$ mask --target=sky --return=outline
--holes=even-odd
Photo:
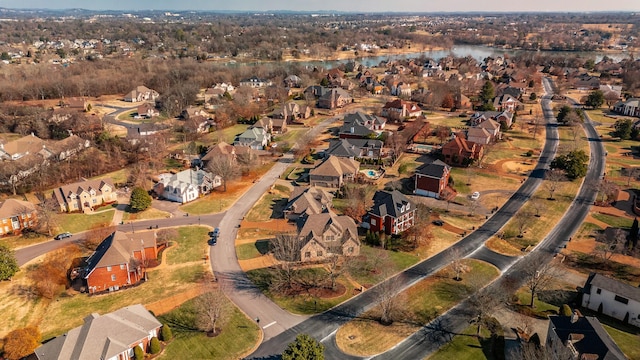
[[[180,11],[189,10],[223,10],[256,11],[279,10],[306,11],[331,10],[357,12],[387,12],[391,11],[406,12],[466,12],[475,11],[498,12],[581,12],[604,11],[640,11],[640,0],[617,0],[613,1],[593,0],[439,0],[432,1],[422,0],[265,0],[136,0],[132,1],[110,0],[0,0],[0,7],[13,8],[43,8],[52,9],[81,8],[95,10],[172,10]]]

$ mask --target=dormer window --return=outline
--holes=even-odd
[[[406,208],[407,211],[410,210],[410,203],[407,203]]]
[[[405,206],[403,206],[405,205],[401,206],[401,210],[399,211],[404,212],[405,212]]]

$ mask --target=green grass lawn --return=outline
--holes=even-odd
[[[592,216],[596,219],[605,223],[613,227],[620,228],[624,228],[628,229],[632,226],[633,220],[631,219],[624,218],[606,214],[597,213],[593,213]]]
[[[209,337],[203,332],[198,330],[195,325],[196,311],[191,300],[172,311],[158,317],[161,322],[169,324],[174,335],[174,340],[168,344],[160,358],[169,359],[179,359],[183,358],[198,359],[236,359],[241,358],[256,345],[260,338],[260,330],[258,326],[253,320],[249,319],[229,301],[228,305],[231,310],[219,335],[215,337]]]
[[[167,253],[167,261],[169,265],[194,261],[202,260],[207,248],[208,228],[196,226],[180,227],[178,238],[174,240],[178,246]]]
[[[268,221],[275,218],[282,218],[282,211],[286,203],[288,197],[282,194],[278,191],[276,191],[272,193],[268,192],[262,195],[260,199],[249,212],[245,218],[249,221],[257,222],[264,221]]]
[[[254,243],[243,244],[236,246],[236,251],[238,260],[245,260],[254,258],[262,256],[268,252],[269,244],[269,240],[259,240]]]
[[[480,338],[476,337],[477,326],[472,325],[466,329],[460,334],[456,335],[453,339],[428,358],[430,360],[465,360],[488,359],[504,359],[504,356],[500,357],[494,356],[489,349],[490,341],[490,332],[483,328],[481,331]],[[501,350],[497,349],[493,352],[498,352]],[[505,352],[503,347],[502,352]]]
[[[352,278],[362,285],[370,286],[383,280],[385,275],[394,274],[403,270],[417,263],[420,259],[416,256],[402,252],[389,251],[364,245],[362,245],[360,251],[361,257],[350,261],[352,264],[358,261],[374,261],[371,265],[373,266],[373,271],[355,271],[351,273]],[[385,266],[389,266],[391,267],[382,271],[378,268],[382,263]],[[388,257],[388,261],[381,262],[376,264],[375,261],[383,259]]]
[[[110,224],[113,218],[115,211],[114,209],[93,214],[73,213],[69,214],[65,213],[55,215],[56,222],[58,225],[59,231],[63,232],[66,231],[73,233],[85,231],[103,224]]]
[[[216,144],[218,141],[223,141],[227,143],[232,144],[236,137],[238,135],[245,131],[248,127],[248,125],[241,124],[237,124],[230,127],[225,128],[221,130],[212,132],[204,136],[202,140],[207,143],[214,141]]]
[[[90,179],[93,179],[91,180],[97,179],[101,179],[110,178],[113,182],[115,184],[122,184],[126,183],[129,175],[129,169],[124,168],[124,169],[117,170],[109,173],[98,176]]]
[[[602,324],[609,335],[613,338],[615,342],[618,346],[624,353],[629,359],[640,359],[640,334],[633,334],[626,332],[620,330],[607,325]]]

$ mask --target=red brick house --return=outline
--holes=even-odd
[[[399,99],[386,103],[382,108],[381,115],[389,120],[398,121],[413,117],[417,117],[422,115],[422,109],[415,103],[406,101]]]
[[[462,133],[459,133],[450,141],[442,146],[442,153],[444,157],[444,161],[448,164],[455,165],[468,165],[482,157],[483,147],[480,145],[467,140]]]
[[[89,293],[94,293],[106,291],[116,291],[123,287],[134,285],[146,278],[146,269],[150,263],[156,261],[158,252],[156,241],[156,235],[153,231],[133,233],[127,233],[116,231],[107,237],[87,260],[87,266],[84,271],[84,275]]]
[[[423,165],[417,168],[415,172],[415,187],[414,192],[415,194],[439,199],[440,195],[447,186],[449,180],[451,167],[440,160],[436,160],[434,161]]]
[[[122,308],[111,313],[101,315],[95,312],[84,318],[84,324],[69,331],[63,335],[46,342],[35,350],[35,355],[38,360],[84,359],[126,360],[134,359],[134,349],[137,345],[146,352],[153,337],[158,337],[162,325],[141,303]]]
[[[397,235],[413,226],[415,213],[415,206],[406,196],[396,190],[391,192],[387,191],[377,191],[373,198],[374,204],[366,216],[365,220],[368,224],[368,228],[372,231],[377,232],[384,232],[389,235]]]

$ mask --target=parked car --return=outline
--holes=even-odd
[[[480,193],[476,191],[477,192],[473,192],[471,196],[471,199],[476,200],[480,197]]]
[[[444,221],[442,220],[437,219],[439,220],[434,220],[432,223],[437,226],[442,226],[444,225]]]
[[[61,240],[72,236],[73,235],[69,232],[66,232],[59,234],[54,237],[55,240]]]

